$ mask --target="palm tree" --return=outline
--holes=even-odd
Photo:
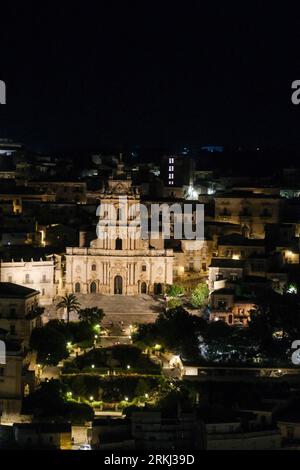
[[[81,304],[80,303],[77,298],[74,294],[66,294],[58,304],[57,303],[56,310],[58,310],[64,307],[67,311],[67,323],[69,323],[70,316],[70,312],[72,312],[73,311],[77,313],[80,309]]]

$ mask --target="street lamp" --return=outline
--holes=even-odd
[[[131,367],[130,365],[127,365],[127,366],[128,371]]]
[[[95,365],[93,364],[91,366],[93,370],[95,367]]]
[[[91,396],[89,397],[90,401],[93,401],[95,399],[93,398],[95,397]]]

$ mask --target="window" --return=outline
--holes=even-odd
[[[219,306],[216,308],[223,310],[221,309],[226,309],[227,305],[227,302],[224,300],[219,300],[217,305]]]
[[[31,275],[27,274],[25,276],[25,283],[30,283],[30,276]]]
[[[77,282],[75,285],[75,293],[80,293],[81,288],[80,283]]]
[[[16,329],[15,325],[10,325],[10,333],[11,335],[15,335],[16,333]]]
[[[92,271],[96,271],[96,264],[92,264]]]
[[[142,271],[145,272],[146,272],[147,268],[147,266],[146,265],[142,265]]]
[[[122,250],[122,239],[118,238],[116,240],[116,245],[115,249],[118,250]]]
[[[175,174],[171,173],[169,175],[169,180],[173,180],[174,179],[174,175]]]
[[[169,166],[169,172],[174,172],[174,166]]]
[[[10,316],[11,318],[15,318],[16,316],[16,308],[15,306],[11,306],[10,309]]]
[[[0,368],[0,377],[3,377],[4,375],[4,368]]]
[[[172,157],[170,158],[169,159],[169,164],[174,164],[174,158]]]
[[[46,295],[45,294],[45,289],[43,287],[42,292],[42,296]]]
[[[12,276],[8,276],[8,282],[11,283],[12,283]]]

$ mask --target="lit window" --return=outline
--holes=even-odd
[[[174,170],[174,166],[169,166],[169,172],[173,172]]]
[[[169,158],[169,164],[173,164],[174,162],[174,158]]]
[[[169,173],[169,180],[173,180],[174,178],[174,174],[173,173]]]

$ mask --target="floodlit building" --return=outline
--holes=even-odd
[[[17,420],[21,412],[22,398],[22,378],[23,358],[23,354],[20,342],[5,339],[6,349],[6,359],[5,364],[0,363],[0,423],[11,422]]]
[[[57,293],[57,288],[59,288],[60,272],[57,275],[56,262],[55,257],[50,256],[44,259],[35,259],[4,260],[0,260],[0,281],[3,282],[17,284],[38,291],[40,295],[39,297],[40,305],[44,306],[51,305],[53,299]]]
[[[0,282],[0,328],[8,333],[10,339],[15,340],[20,339],[23,343],[24,348],[28,348],[32,330],[36,327],[41,326],[42,322],[41,315],[43,311],[39,305],[39,292],[33,289],[8,282]]]
[[[71,423],[58,423],[46,422],[44,423],[26,423],[14,424],[14,434],[15,440],[20,447],[29,448],[34,448],[38,449],[45,448],[65,450],[72,450],[72,434]]]
[[[104,227],[99,237],[90,243],[89,247],[66,248],[66,271],[65,286],[67,292],[82,293],[98,293],[110,295],[119,294],[133,295],[143,293],[150,293],[161,294],[164,290],[166,285],[172,283],[173,275],[173,250],[151,248],[149,240],[141,238],[141,227],[140,198],[138,190],[132,186],[132,181],[126,177],[123,171],[123,164],[119,163],[116,174],[108,180],[107,186],[100,195],[99,220],[98,226]],[[134,225],[131,211],[135,205],[136,210]],[[115,209],[116,221],[113,213]],[[107,221],[102,225],[103,219]]]

